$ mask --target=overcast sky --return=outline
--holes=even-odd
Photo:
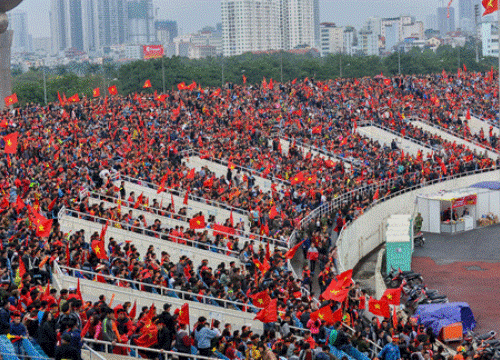
[[[418,0],[414,1],[406,0],[320,0],[320,21],[335,22],[338,26],[352,25],[358,28],[362,26],[366,18],[371,16],[386,17],[393,17],[402,14],[408,14],[416,16],[418,20],[425,21],[425,15],[435,14],[437,6],[446,6],[447,0]],[[176,20],[182,32],[187,33],[194,32],[207,25],[214,25],[220,21],[220,0],[154,0],[155,8],[158,8],[158,18],[163,19]],[[50,36],[50,27],[49,18],[50,0],[25,0],[17,9],[28,11],[30,32],[35,37]],[[453,6],[458,9],[458,0],[454,0]]]

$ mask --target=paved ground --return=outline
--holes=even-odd
[[[478,325],[476,331],[480,333],[491,330],[500,331],[500,224],[455,235],[443,235],[425,234],[426,242],[424,247],[415,249],[412,265],[413,270],[422,273],[426,285],[430,288],[438,289],[440,293],[446,294],[451,301],[464,301],[470,304]]]

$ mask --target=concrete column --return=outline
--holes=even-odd
[[[4,108],[4,97],[12,95],[12,86],[11,63],[11,49],[13,34],[12,29],[0,34],[0,110]]]

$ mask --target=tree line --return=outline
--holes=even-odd
[[[319,81],[341,77],[356,78],[378,75],[382,73],[386,76],[401,74],[423,74],[440,73],[444,70],[448,73],[454,73],[465,64],[468,71],[488,72],[492,67],[498,69],[498,59],[493,57],[480,58],[476,63],[476,55],[473,43],[468,43],[463,47],[440,46],[436,52],[429,49],[414,48],[406,53],[394,53],[387,57],[371,56],[353,56],[334,54],[324,57],[315,56],[311,53],[299,55],[285,52],[277,52],[270,54],[244,54],[240,56],[199,59],[197,60],[178,57],[135,61],[119,66],[113,63],[107,63],[103,66],[92,64],[71,64],[50,69],[34,68],[25,73],[14,72],[14,91],[18,96],[20,103],[44,103],[44,82],[47,93],[47,102],[58,101],[57,92],[71,96],[75,94],[92,96],[92,90],[97,87],[101,88],[101,94],[106,94],[107,86],[116,85],[120,94],[131,94],[137,92],[150,92],[176,89],[177,84],[184,82],[188,84],[194,81],[202,87],[221,87],[225,82],[242,84],[244,76],[248,84],[260,84],[263,78],[286,82],[294,79],[313,78]],[[143,84],[148,78],[151,82],[152,88],[143,89]]]

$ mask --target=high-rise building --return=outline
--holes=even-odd
[[[392,51],[392,49],[396,46],[399,41],[399,29],[397,25],[395,24],[392,24],[384,26],[385,40],[385,50],[388,51]]]
[[[378,35],[369,30],[364,30],[358,31],[358,47],[361,52],[365,55],[370,56],[375,55],[379,55],[378,40]]]
[[[320,24],[321,41],[320,46],[320,50],[321,56],[327,56],[328,54],[343,53],[344,45],[344,27],[338,27],[333,23],[325,23]]]
[[[317,45],[320,37],[319,24],[319,0],[222,0],[221,6],[224,50],[224,55],[228,56],[241,54],[248,51],[262,51],[283,49],[288,50],[300,47],[313,47]]]
[[[343,41],[344,41],[343,48],[343,53],[350,56],[354,55],[355,51],[355,49],[357,46],[357,35],[356,30],[354,27],[350,26],[346,26],[344,30]]]
[[[222,0],[221,4],[222,12],[223,40],[224,56],[239,55],[251,51],[264,51],[281,48],[280,0]]]
[[[94,51],[98,50],[99,46],[99,38],[98,15],[97,9],[98,11],[97,1],[93,0],[81,0],[82,22],[83,44],[83,51],[86,52]]]
[[[52,44],[51,49],[54,54],[66,49],[69,48],[69,39],[67,35],[67,31],[68,23],[67,25],[66,10],[67,4],[65,0],[52,0],[51,3],[50,15],[51,33],[51,38]]]
[[[496,57],[499,56],[499,36],[498,25],[495,20],[492,22],[482,22],[481,25],[482,50],[482,56],[492,56]]]
[[[315,5],[316,1],[314,0],[282,0],[281,5],[281,18],[284,23],[282,26],[283,31],[282,35],[283,49],[288,50],[303,46],[310,47],[314,47],[316,43]]]
[[[482,5],[480,0],[459,0],[459,25],[462,31],[472,34],[476,34],[476,27],[477,21],[481,19],[481,13],[483,9]],[[476,5],[478,10],[477,13],[475,9]],[[478,15],[478,19],[476,19],[476,15]]]
[[[448,15],[448,9],[445,7],[437,7],[437,12],[438,30],[443,38],[447,33],[455,31],[455,9],[452,7],[449,8],[449,18]]]
[[[178,26],[176,21],[170,21],[166,20],[164,21],[156,21],[155,24],[156,37],[156,41],[162,44],[168,44],[172,42],[174,38],[178,36]]]
[[[14,11],[12,12],[8,12],[9,24],[9,29],[14,31],[13,35],[12,52],[28,52],[32,51],[32,44],[28,30],[28,17],[26,12],[18,11]]]
[[[378,36],[382,35],[381,34],[381,24],[382,20],[381,18],[373,17],[369,17],[365,24],[365,29],[369,31],[370,31]]]
[[[153,0],[128,0],[128,42],[132,44],[147,44],[156,41],[156,35],[154,25]]]
[[[437,16],[436,14],[432,14],[425,17],[425,25],[426,29],[438,30],[438,25]]]
[[[112,45],[123,44],[127,41],[128,15],[127,0],[95,0],[97,3],[97,24],[99,43],[99,48],[108,47]]]

